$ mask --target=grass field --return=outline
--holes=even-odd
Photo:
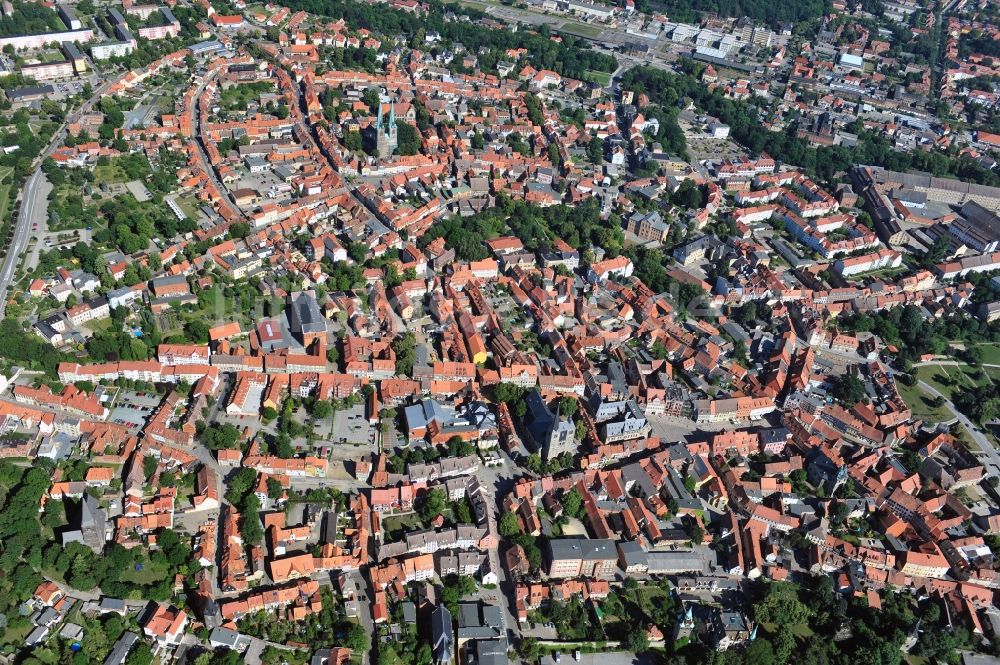
[[[94,333],[111,330],[113,326],[113,321],[109,318],[101,319],[89,321],[82,325]]]
[[[9,213],[11,202],[11,193],[12,185],[9,183],[0,185],[0,222],[5,222]],[[13,168],[9,167],[0,167],[0,181],[10,177],[13,172]]]
[[[911,410],[914,417],[926,422],[940,422],[949,420],[952,416],[945,406],[935,407],[931,405],[931,398],[918,385],[908,386],[898,381],[897,387],[903,399]]]
[[[136,570],[134,566],[121,574],[122,581],[145,585],[151,584],[163,580],[167,574],[169,570],[166,566],[154,563],[147,560],[142,564],[143,568],[141,571]]]
[[[175,200],[180,208],[191,220],[198,220],[198,209],[201,204],[195,197],[188,195],[183,196],[176,196]]]
[[[113,163],[106,165],[95,166],[94,171],[94,182],[98,185],[105,184],[122,183],[129,180],[128,176],[120,165]]]
[[[977,346],[983,351],[982,362],[985,364],[995,364],[1000,365],[1000,345],[996,344],[982,344]]]
[[[917,379],[933,387],[948,399],[952,401],[956,392],[973,388],[981,387],[1000,380],[1000,368],[975,368],[967,366],[945,366],[929,364],[916,367],[914,373]],[[907,386],[901,382],[897,382],[897,388],[916,418],[931,422],[951,421],[952,415],[946,406],[934,407],[931,403],[933,397],[921,389],[919,385]]]
[[[599,27],[572,21],[568,21],[563,24],[561,30],[571,33],[593,38],[599,37],[603,30],[603,29]]]
[[[274,85],[269,81],[260,81],[251,83],[243,83],[226,88],[222,93],[220,100],[220,106],[225,109],[234,110],[246,109],[250,101],[255,100],[263,93],[274,91]]]
[[[586,78],[605,87],[609,86],[611,81],[611,75],[610,73],[593,70],[591,70],[586,73]]]

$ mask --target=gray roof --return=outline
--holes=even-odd
[[[326,323],[314,296],[310,293],[302,292],[292,295],[291,308],[291,324],[294,332],[311,333],[321,333],[326,331]]]
[[[435,663],[450,663],[452,659],[454,640],[452,626],[453,622],[451,613],[444,605],[437,607],[431,615],[432,649]]]
[[[115,644],[110,654],[104,662],[104,665],[121,665],[125,660],[130,650],[139,640],[139,636],[135,632],[128,631],[121,636]]]
[[[210,642],[213,646],[223,646],[232,650],[237,651],[241,640],[241,636],[239,632],[231,629],[219,626],[213,629],[210,634],[209,638]]]
[[[125,600],[116,598],[104,597],[100,599],[99,607],[102,612],[125,612],[126,610]]]
[[[502,639],[480,640],[475,643],[476,656],[475,661],[478,665],[506,665],[508,662],[507,654],[508,646],[506,639]]]
[[[590,560],[599,560],[616,559],[616,542],[609,539],[560,538],[549,540],[550,555],[553,560],[573,559]]]
[[[639,543],[632,541],[624,541],[618,543],[618,548],[622,559],[626,567],[637,565],[640,566],[648,566],[648,558],[646,552]]]
[[[702,555],[694,551],[653,551],[647,553],[648,569],[650,574],[672,574],[686,572],[704,572],[705,566],[705,561]]]
[[[501,637],[504,632],[504,623],[501,608],[495,605],[476,603],[461,603],[459,607],[458,626],[458,639],[493,639]]]
[[[9,90],[4,93],[12,102],[23,98],[47,96],[54,93],[54,87],[51,85],[43,85],[39,86],[30,86]]]

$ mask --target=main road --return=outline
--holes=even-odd
[[[0,272],[0,318],[5,314],[9,288],[15,277],[17,269],[30,237],[32,221],[38,207],[45,204],[38,197],[40,184],[43,178],[39,164],[64,142],[66,135],[66,123],[70,120],[69,115],[45,149],[40,153],[35,162],[35,170],[26,182],[22,194],[22,202],[15,225],[11,242],[7,249]],[[72,117],[88,112],[99,99],[110,82],[106,82],[97,87],[93,94]]]
[[[0,273],[0,316],[4,315],[6,306],[9,287],[13,280],[21,258],[27,246],[31,225],[31,221],[35,215],[35,210],[39,204],[37,195],[39,184],[43,178],[41,170],[37,169],[26,182],[23,192],[22,204],[13,233],[13,237],[8,247]]]
[[[957,408],[949,398],[931,385],[923,381],[917,381],[920,388],[927,393],[935,397],[940,397],[944,402],[944,406],[952,413],[955,418],[968,432],[970,436],[988,459],[988,464],[994,475],[1000,476],[1000,453],[993,444],[971,420]]]

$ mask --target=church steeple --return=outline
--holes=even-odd
[[[386,159],[390,157],[396,149],[398,144],[398,133],[395,109],[395,100],[391,98],[389,104],[388,123],[384,119],[384,112],[380,101],[375,130],[376,147],[379,158]]]

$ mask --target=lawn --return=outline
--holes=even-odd
[[[8,215],[11,199],[10,194],[12,185],[8,184],[0,185],[0,220],[6,220]]]
[[[605,87],[609,86],[611,82],[611,75],[610,73],[594,70],[590,70],[586,73],[585,77],[592,81],[597,83]]]
[[[25,639],[36,627],[29,622],[25,622],[25,625],[6,629],[0,642],[0,644],[11,644],[19,647],[23,645]]]
[[[985,386],[994,381],[1000,381],[1000,368],[976,368],[968,366],[947,366],[929,364],[915,367],[914,374],[917,379],[933,387],[951,401],[956,392]],[[931,405],[932,396],[926,393],[919,385],[909,386],[900,381],[896,384],[901,396],[913,412],[914,417],[930,422],[939,422],[952,420],[952,415],[946,406],[935,407]]]
[[[981,344],[977,346],[983,351],[982,362],[985,364],[991,364],[1000,365],[1000,345],[996,344]]]
[[[561,28],[563,31],[588,37],[593,38],[599,37],[604,30],[600,27],[572,21],[567,21]]]
[[[269,81],[258,81],[260,82],[238,84],[227,88],[223,90],[220,100],[220,106],[225,109],[230,110],[245,110],[251,101],[258,99],[260,95],[274,90],[274,84]]]
[[[84,327],[95,333],[111,330],[113,326],[112,319],[108,318],[103,319],[97,319],[89,321],[84,324]]]
[[[977,368],[969,366],[950,366],[929,364],[916,367],[916,376],[934,387],[947,397],[951,397],[955,391],[962,389],[985,386],[996,376],[996,372],[990,373],[988,368]]]
[[[916,418],[928,422],[940,422],[950,420],[952,416],[945,406],[933,407],[930,402],[931,398],[918,385],[908,386],[898,381],[897,386],[901,396]]]
[[[104,184],[121,183],[128,181],[130,179],[122,167],[116,163],[112,162],[112,164],[95,166],[94,171],[94,182],[98,185]]]
[[[136,570],[134,566],[121,574],[121,580],[124,582],[129,582],[142,585],[149,585],[160,581],[164,579],[169,571],[169,567],[163,564],[157,564],[147,560],[141,564],[142,566],[142,571]]]
[[[10,183],[0,184],[0,225],[6,222],[8,213],[10,208],[11,199],[10,195],[12,186]],[[14,170],[9,167],[0,168],[0,181],[10,177]]]
[[[177,204],[187,217],[193,220],[198,220],[198,211],[200,204],[195,197],[189,195],[185,196],[178,196],[174,198]]]
[[[422,529],[423,525],[418,515],[414,513],[388,516],[382,518],[382,525],[384,533],[388,535],[399,536],[392,539],[388,538],[385,541],[400,540],[405,533]]]
[[[896,386],[907,405],[911,410],[915,418],[930,422],[940,422],[949,420],[953,417],[946,406],[935,407],[931,405],[932,396],[928,394],[917,384],[909,387],[901,381],[897,381]],[[926,382],[938,390],[947,397],[951,395],[951,389],[945,386],[934,378],[939,375],[946,375],[945,367],[930,365],[915,368],[914,373],[917,379]]]

